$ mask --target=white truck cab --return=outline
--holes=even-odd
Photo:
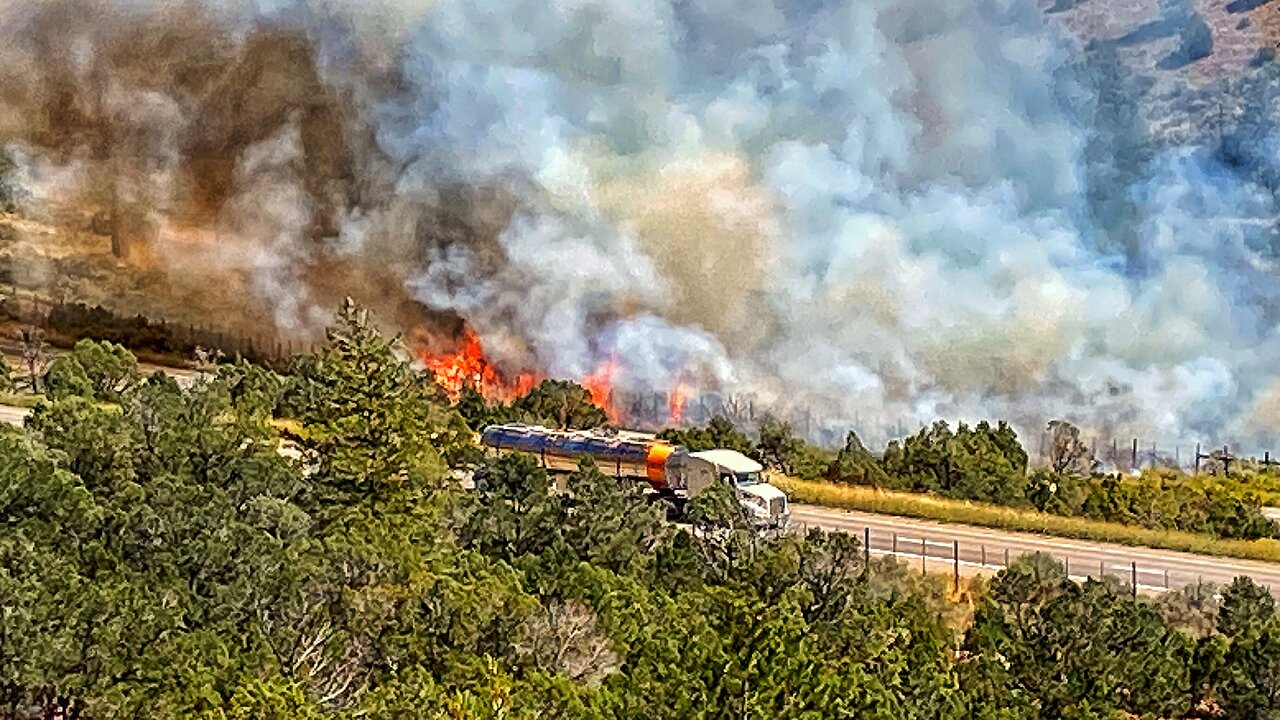
[[[675,453],[668,462],[668,476],[672,487],[676,489],[685,488],[688,497],[694,497],[704,488],[713,482],[724,482],[732,487],[757,527],[776,528],[785,526],[791,512],[784,492],[763,480],[763,465],[736,451],[725,448],[685,453]]]

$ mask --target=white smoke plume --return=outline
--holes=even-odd
[[[232,194],[210,221],[234,236],[225,262],[252,270],[258,292],[282,322],[311,323],[341,276],[315,267],[374,268],[399,281],[369,287],[468,322],[500,362],[581,378],[613,359],[619,387],[664,391],[677,381],[706,390],[753,393],[766,408],[804,408],[841,422],[880,415],[920,423],[935,419],[1010,418],[1026,430],[1058,416],[1095,428],[1167,437],[1215,434],[1260,440],[1274,436],[1280,384],[1280,313],[1269,155],[1253,158],[1248,169],[1222,162],[1213,137],[1194,131],[1175,144],[1155,136],[1156,122],[1116,100],[1128,92],[1113,61],[1141,43],[1177,38],[1182,20],[1203,40],[1199,16],[1165,18],[1153,39],[1116,36],[1088,49],[1032,0],[736,0],[432,0],[207,3],[202,15],[228,47],[263,29],[301,33],[312,46],[320,93],[331,99],[350,162],[328,175],[308,163],[326,129],[317,123],[240,142]],[[138,112],[183,117],[153,124],[191,128],[201,105],[181,99],[132,103]],[[121,28],[163,13],[159,0],[99,3]],[[1199,41],[1193,56],[1147,69],[1166,74],[1212,50]],[[67,62],[100,46],[65,37]],[[159,168],[179,165],[185,150],[153,153]],[[268,153],[269,170],[254,170],[252,152]],[[112,80],[126,98],[129,79],[122,73]]]

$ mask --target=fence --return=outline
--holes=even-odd
[[[0,318],[54,333],[49,339],[52,344],[69,344],[81,337],[93,337],[123,344],[145,359],[148,353],[160,360],[194,361],[198,347],[211,356],[242,357],[278,368],[296,354],[317,351],[318,343],[283,339],[273,333],[250,334],[214,324],[179,322],[157,315],[125,317],[104,308],[53,300],[14,286],[0,285]],[[631,393],[617,390],[607,401],[618,414],[636,427],[658,429],[671,423],[676,406],[684,424],[704,424],[717,414],[726,417],[741,429],[754,432],[764,418],[772,415],[791,423],[796,434],[826,447],[840,446],[848,430],[855,430],[869,447],[880,447],[913,431],[912,426],[901,419],[855,417],[851,424],[825,422],[806,406],[766,410],[749,394],[704,393],[690,398],[673,393]],[[1258,450],[1250,460],[1227,445],[1211,452],[1197,442],[1161,443],[1132,439],[1122,443],[1115,438],[1101,442],[1096,437],[1089,442],[1093,456],[1102,462],[1104,469],[1126,472],[1147,467],[1174,467],[1194,472],[1228,470],[1233,463],[1254,463],[1268,470],[1280,461],[1272,459],[1270,450]],[[1023,440],[1033,464],[1048,465],[1051,445],[1050,433],[1042,431],[1037,438]]]
[[[1268,471],[1274,466],[1280,465],[1280,460],[1273,459],[1269,449],[1260,449],[1249,453],[1233,452],[1230,443],[1217,447],[1210,447],[1200,442],[1162,443],[1156,441],[1144,442],[1137,438],[1121,443],[1115,437],[1103,444],[1096,437],[1089,442],[1090,455],[1107,471],[1132,472],[1150,468],[1165,468],[1178,469],[1196,474],[1203,472],[1229,472],[1232,466],[1251,466]],[[1039,434],[1037,453],[1032,457],[1042,465],[1049,465],[1051,460],[1052,437],[1047,431]]]
[[[865,562],[869,566],[871,556],[888,557],[919,567],[921,574],[951,574],[954,589],[958,590],[961,577],[994,575],[1008,566],[1012,559],[1038,551],[1060,562],[1067,576],[1076,581],[1114,578],[1132,593],[1161,593],[1188,587],[1228,583],[1231,577],[1218,577],[1224,573],[1207,575],[1182,569],[1142,564],[1112,551],[1100,550],[1048,551],[1014,547],[994,539],[990,543],[966,541],[953,537],[930,536],[915,529],[900,532],[863,526],[860,533],[854,528],[842,525],[839,529],[860,536]],[[791,531],[804,533],[810,526],[832,530],[831,526],[794,522]],[[1263,583],[1279,599],[1280,586]]]
[[[709,393],[686,399],[675,394],[614,392],[608,399],[612,410],[641,426],[664,427],[673,419],[672,407],[682,401],[680,416],[683,425],[701,425],[718,415],[728,418],[740,429],[753,432],[766,417],[776,417],[789,423],[796,434],[823,447],[833,448],[842,446],[847,432],[854,431],[868,448],[882,448],[892,441],[902,439],[929,423],[913,423],[899,419],[890,421],[882,417],[866,419],[856,418],[850,423],[833,423],[819,417],[807,407],[765,408],[753,395]],[[1126,472],[1158,467],[1175,468],[1194,473],[1229,471],[1234,464],[1259,466],[1266,471],[1280,464],[1280,459],[1273,459],[1271,451],[1264,447],[1245,452],[1230,449],[1237,446],[1230,442],[1214,446],[1198,440],[1168,441],[1093,437],[1086,440],[1091,455],[1105,471]],[[1042,429],[1021,439],[1033,466],[1047,466],[1051,464],[1052,432]]]
[[[192,361],[200,348],[209,356],[242,357],[269,365],[277,365],[297,353],[316,350],[317,344],[283,340],[273,334],[250,334],[210,324],[173,321],[165,317],[152,315],[127,317],[100,306],[91,307],[82,303],[69,303],[43,298],[34,293],[10,286],[0,288],[0,317],[11,322],[39,329],[49,335],[48,340],[53,345],[68,345],[83,337],[107,340],[126,346],[142,357],[148,354],[170,360]]]

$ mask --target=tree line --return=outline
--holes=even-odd
[[[691,503],[689,526],[672,526],[640,492],[584,464],[559,494],[534,459],[513,455],[483,460],[467,418],[353,305],[341,309],[324,347],[281,374],[244,362],[222,365],[188,388],[161,374],[143,376],[123,349],[86,340],[50,367],[46,400],[23,427],[0,431],[0,718],[330,718],[949,718],[1280,717],[1280,625],[1270,593],[1247,580],[1144,600],[1111,581],[1074,582],[1049,558],[1029,555],[963,597],[948,597],[943,580],[916,575],[889,558],[866,565],[856,537],[819,531],[764,537],[750,531],[727,487],[705,492]],[[785,438],[767,436],[749,449],[793,463]],[[462,489],[450,474],[473,467],[472,489]]]
[[[1255,539],[1278,536],[1277,526],[1261,513],[1262,500],[1250,479],[1189,475],[1173,468],[1149,469],[1136,476],[1100,472],[1098,463],[1071,424],[1057,420],[1049,425],[1052,436],[1048,467],[1030,468],[1028,455],[1010,426],[1005,422],[950,425],[941,420],[900,441],[891,441],[882,454],[872,453],[852,431],[835,454],[813,446],[796,436],[788,424],[774,419],[766,420],[753,440],[720,416],[704,427],[665,430],[660,436],[696,450],[717,447],[735,448],[786,474],[809,480],[817,479],[977,501],[1147,527],[1205,533],[1228,538]]]

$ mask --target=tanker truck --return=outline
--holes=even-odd
[[[601,471],[617,478],[646,483],[651,492],[669,501],[681,512],[686,502],[714,482],[728,482],[758,529],[784,528],[790,515],[789,502],[782,491],[763,480],[761,464],[736,451],[721,448],[692,453],[682,446],[670,444],[650,434],[617,430],[562,431],[524,424],[503,424],[485,427],[481,435],[481,442],[491,454],[518,452],[534,455],[549,473],[562,474],[576,471],[581,458],[591,457]]]

